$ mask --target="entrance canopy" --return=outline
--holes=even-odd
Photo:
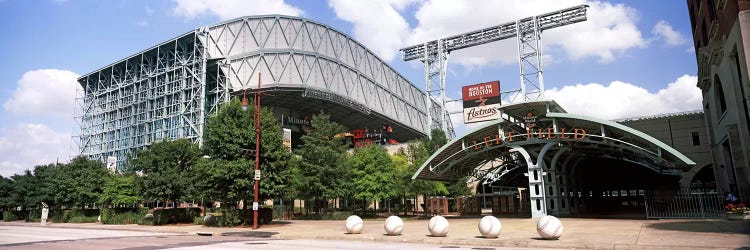
[[[553,100],[539,100],[500,106],[501,118],[490,122],[460,137],[454,139],[442,147],[425,162],[412,178],[417,179],[444,181],[453,181],[468,175],[488,183],[499,180],[506,174],[519,167],[525,173],[525,168],[533,166],[553,170],[561,165],[572,165],[589,158],[608,159],[616,159],[631,165],[643,167],[661,174],[679,175],[683,169],[695,163],[677,150],[646,134],[618,123],[586,116],[568,113]]]

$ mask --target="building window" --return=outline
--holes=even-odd
[[[716,98],[717,102],[717,106],[719,106],[719,113],[722,114],[726,111],[726,102],[723,89],[721,82],[721,81],[718,75],[715,75],[714,79],[715,93]]]
[[[700,145],[700,140],[699,133],[697,132],[692,132],[692,137],[693,145],[696,146]]]

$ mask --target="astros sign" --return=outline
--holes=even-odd
[[[499,86],[499,81],[492,81],[494,82],[489,82],[466,86],[462,88],[464,123],[470,123],[491,120],[500,118],[500,114],[497,109],[500,107]]]

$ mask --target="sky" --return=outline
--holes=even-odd
[[[467,32],[581,4],[589,4],[587,21],[545,31],[543,35],[545,96],[555,100],[569,112],[607,119],[616,119],[695,110],[701,110],[701,92],[696,86],[697,69],[686,1],[487,0],[483,1],[453,0],[158,0],[0,0],[0,168],[0,175],[7,177],[31,169],[36,165],[67,161],[76,154],[76,78],[196,28],[247,15],[278,14],[303,17],[328,25],[349,35],[367,47],[419,88],[424,89],[423,65],[417,61],[403,62],[398,49],[431,40]],[[519,89],[519,65],[515,38],[450,53],[447,75],[447,98],[460,99],[460,86],[499,80],[502,90]],[[458,136],[480,124],[464,125],[459,114],[452,117]],[[449,111],[460,111],[457,103],[448,107]]]

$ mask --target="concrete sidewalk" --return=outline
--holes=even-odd
[[[496,239],[487,239],[480,236],[477,227],[480,218],[449,218],[450,230],[447,237],[430,237],[427,228],[428,219],[418,219],[406,220],[403,234],[398,236],[388,236],[384,234],[383,225],[385,219],[365,220],[365,227],[362,234],[351,235],[345,233],[343,221],[311,221],[295,220],[266,225],[255,231],[247,227],[227,228],[216,228],[191,225],[148,226],[134,225],[69,224],[51,223],[47,227],[95,228],[111,230],[125,230],[193,234],[201,232],[215,235],[260,237],[278,239],[312,239],[415,243],[447,245],[466,245],[547,248],[654,249],[727,249],[750,248],[750,221],[710,220],[630,220],[563,218],[564,234],[559,240],[540,240],[533,219],[509,218],[501,218],[503,228],[500,237]],[[39,226],[39,223],[1,222],[0,225],[12,225]]]

